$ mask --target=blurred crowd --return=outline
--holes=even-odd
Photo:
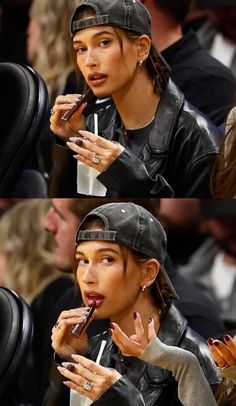
[[[171,77],[190,103],[206,115],[226,136],[213,169],[211,184],[211,194],[216,197],[231,197],[235,195],[235,116],[232,111],[226,127],[227,116],[235,104],[235,59],[235,29],[236,7],[234,0],[185,1],[177,2],[145,0],[143,2],[150,12],[153,20],[153,41],[171,68]],[[59,0],[56,8],[53,0],[0,0],[0,62],[16,62],[30,65],[39,73],[46,83],[49,94],[49,109],[53,106],[57,96],[62,94],[83,93],[84,80],[77,75],[70,47],[69,23],[73,10],[77,4],[76,0]],[[76,193],[69,188],[67,180],[71,175],[71,183],[76,183],[76,167],[67,148],[59,148],[49,127],[49,111],[48,119],[41,134],[36,153],[29,160],[28,166],[38,169],[44,176],[48,186],[48,197],[76,197]]]
[[[1,199],[0,238],[0,285],[14,290],[26,300],[31,307],[34,316],[35,330],[30,356],[16,382],[16,394],[21,397],[23,404],[41,405],[49,384],[53,353],[50,342],[51,330],[61,311],[80,306],[81,297],[77,287],[73,281],[73,272],[77,266],[74,255],[75,251],[75,234],[82,218],[92,209],[100,204],[100,199],[36,199],[12,200]],[[233,337],[236,332],[236,232],[236,202],[232,200],[168,199],[138,199],[134,201],[147,209],[160,220],[167,234],[168,246],[165,267],[179,297],[175,304],[187,320],[189,325],[206,340],[210,337],[221,339],[226,333]],[[89,337],[107,327],[107,320],[102,321],[94,321],[89,328]],[[105,199],[105,203],[110,201]]]

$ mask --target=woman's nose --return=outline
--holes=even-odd
[[[86,60],[85,62],[87,67],[96,66],[97,66],[98,63],[96,54],[94,50],[88,50]]]
[[[83,282],[87,284],[95,283],[96,279],[96,272],[95,265],[89,263],[84,272],[83,278]]]

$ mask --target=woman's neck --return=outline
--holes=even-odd
[[[161,314],[160,310],[154,302],[151,297],[151,301],[147,291],[145,294],[142,293],[136,303],[129,309],[128,309],[126,313],[118,315],[117,317],[113,317],[111,320],[118,324],[125,334],[129,336],[135,334],[134,325],[134,312],[138,312],[140,314],[144,329],[147,335],[148,323],[149,319],[152,318],[154,319],[156,333],[160,327],[160,322]]]
[[[148,77],[146,72],[144,71],[142,72],[138,72],[128,87],[119,92],[119,94],[112,95],[115,104],[124,126],[127,129],[133,129],[144,126],[148,121],[153,119],[159,102],[160,98],[154,91],[152,80]]]

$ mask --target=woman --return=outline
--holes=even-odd
[[[0,255],[1,271],[3,275],[2,285],[15,291],[25,299],[27,303],[31,304],[38,294],[42,292],[50,283],[54,284],[61,274],[56,268],[54,264],[53,249],[54,247],[51,235],[44,231],[42,225],[45,216],[50,206],[49,200],[43,199],[26,199],[17,203],[3,214],[0,220]]]
[[[236,340],[227,333],[224,337],[224,341],[219,340],[210,338],[208,342],[212,357],[216,364],[221,374],[224,378],[222,382],[217,391],[218,406],[230,406],[235,404],[236,394]]]
[[[226,127],[226,133],[221,146],[219,154],[217,158],[213,169],[212,180],[212,191],[213,197],[220,198],[229,198],[236,197],[236,106],[230,112],[227,120]]]
[[[83,321],[91,304],[95,302],[96,307],[93,316],[97,319],[108,318],[119,325],[127,336],[133,334],[133,318],[137,318],[137,311],[147,326],[149,321],[153,320],[155,330],[162,341],[171,345],[187,349],[196,355],[207,378],[214,389],[219,382],[219,378],[206,350],[206,346],[200,336],[189,329],[185,320],[175,307],[170,304],[176,298],[176,294],[163,266],[166,250],[166,236],[159,222],[146,209],[132,203],[109,203],[92,210],[82,222],[78,230],[76,256],[78,263],[76,277],[86,307],[62,312],[52,332],[52,345],[59,358],[67,362],[57,368],[66,379],[63,384],[74,390],[70,395],[78,394],[77,404],[84,404],[82,399],[88,398],[97,405],[175,405],[179,405],[177,384],[170,372],[155,366],[151,366],[139,360],[123,357],[117,347],[113,345],[111,336],[106,332],[87,341],[86,332],[77,338],[71,332],[74,325]],[[80,362],[75,366],[68,371],[68,364],[72,361]]]
[[[183,95],[169,79],[169,67],[155,48],[151,41],[151,20],[147,9],[138,1],[125,1],[92,0],[80,2],[72,17],[71,28],[72,43],[78,69],[91,89],[98,98],[111,96],[114,104],[98,111],[98,136],[92,115],[84,119],[83,112],[88,103],[83,103],[67,123],[60,118],[69,109],[73,108],[81,95],[59,96],[52,110],[51,121],[51,130],[60,137],[75,154],[77,160],[99,171],[98,179],[107,189],[107,195],[141,197],[146,196],[205,197],[210,196],[209,181],[210,171],[218,149],[219,135],[216,129],[186,102]]]

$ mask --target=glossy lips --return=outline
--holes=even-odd
[[[89,85],[93,86],[97,86],[103,84],[107,77],[107,75],[100,73],[95,72],[93,73],[88,75],[88,79]]]

